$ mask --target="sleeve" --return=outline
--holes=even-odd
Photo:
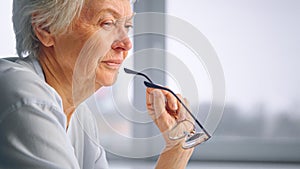
[[[13,111],[6,113],[5,117],[0,119],[0,160],[1,158],[0,168],[4,168],[17,169],[21,168],[42,169],[80,169],[77,161],[70,141],[63,126],[58,122],[57,118],[50,108],[44,105],[23,105]]]
[[[109,167],[106,157],[106,153],[103,147],[101,146],[99,146],[98,149],[99,149],[99,153],[97,154],[99,154],[97,159],[95,163],[95,169],[108,169]]]

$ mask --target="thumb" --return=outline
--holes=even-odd
[[[164,94],[160,91],[160,90],[156,89],[152,91],[152,94],[153,98],[152,96],[153,110],[154,108],[155,119],[159,118],[163,113],[165,113],[166,110],[165,109],[166,103]]]

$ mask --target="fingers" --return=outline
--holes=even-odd
[[[162,92],[165,98],[165,101],[167,105],[166,108],[170,114],[176,114],[176,112],[178,108],[178,102],[175,96],[173,96],[170,92],[162,90],[150,88],[147,88],[146,93],[147,100],[145,101],[147,101],[147,105],[151,105],[151,103],[152,103],[150,98],[152,97],[149,97],[153,91],[154,91],[158,90]]]
[[[173,111],[177,111],[178,107],[178,102],[175,96],[173,96],[170,92],[166,91],[163,90],[163,92],[166,98],[168,108]]]
[[[152,97],[154,97],[152,92],[153,90],[157,90],[159,89],[147,88],[146,91],[146,103],[148,111],[150,108],[150,110],[153,109],[153,102],[154,98]]]
[[[156,96],[161,99],[157,100],[156,105],[160,107],[159,112],[162,112],[165,108],[166,110],[166,111],[178,121],[179,121],[183,120],[187,118],[186,115],[187,114],[186,110],[172,93],[168,92],[168,91],[150,88],[147,88],[147,93],[146,91],[147,99],[147,107],[149,110],[153,109],[153,94],[156,93]],[[188,108],[189,106],[189,105],[188,101],[179,94],[177,94],[177,96]],[[159,92],[159,93],[156,92],[160,91]],[[157,117],[158,113],[156,116]]]
[[[166,101],[165,96],[161,90],[156,89],[148,91],[148,88],[147,90],[147,106],[149,114],[156,124],[162,133],[163,132],[170,130],[169,129],[175,125],[175,120],[167,113],[166,108]]]
[[[152,105],[154,106],[152,106],[154,109],[156,113],[156,117],[158,117],[163,113],[165,112],[165,105],[166,107],[165,101],[165,97],[161,91],[159,90],[153,90],[152,93],[153,97],[152,98]]]
[[[169,133],[171,132],[176,135],[179,134],[179,135],[186,132],[194,130],[194,126],[189,114],[185,108],[177,99],[173,94],[168,91],[150,88],[147,88],[146,93],[146,99],[147,107],[149,114],[159,129],[163,136],[166,142],[166,147],[173,147],[180,144],[184,139],[179,140],[175,141],[170,139]],[[189,108],[189,102],[179,94],[175,95]],[[186,119],[190,121],[185,121],[181,123],[177,123]]]
[[[152,118],[154,120],[160,116],[164,111],[165,113],[165,97],[161,91],[157,89],[153,89],[147,88],[146,93],[146,101],[147,107],[149,114]]]
[[[146,93],[146,100],[148,112],[151,117],[162,132],[166,131],[173,127],[176,123],[176,121],[182,121],[186,119],[190,120],[191,119],[187,111],[183,105],[177,100],[177,98],[167,91],[156,89],[151,88],[147,88]],[[183,98],[180,94],[175,95],[189,108],[189,104],[187,100]]]

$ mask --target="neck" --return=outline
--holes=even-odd
[[[72,115],[73,114],[76,107],[76,105],[74,104],[72,88],[72,75],[73,73],[71,68],[61,66],[65,65],[61,63],[61,60],[57,60],[57,57],[55,57],[49,52],[44,52],[39,56],[39,60],[42,68],[44,72],[46,82],[52,87],[56,90],[62,99],[64,112],[67,118],[67,125],[68,125]]]

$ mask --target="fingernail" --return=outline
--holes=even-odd
[[[178,107],[176,103],[173,104],[173,109],[176,110],[178,109]]]

